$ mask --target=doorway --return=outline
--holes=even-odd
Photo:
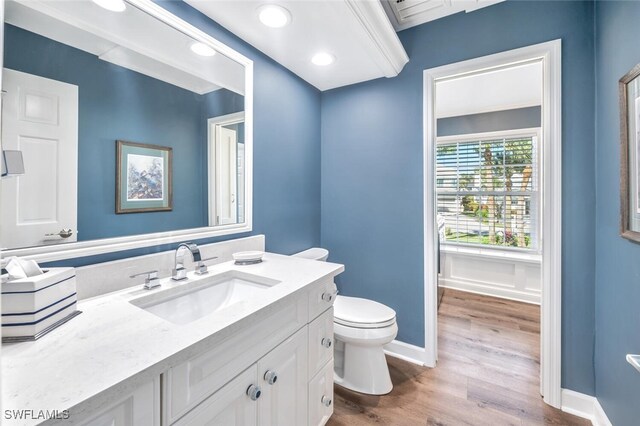
[[[539,256],[540,348],[541,392],[546,403],[558,408],[561,404],[561,114],[561,41],[549,42],[426,70],[424,76],[424,155],[425,355],[427,366],[435,367],[438,356],[438,275],[440,242],[454,246],[458,255],[475,254],[474,260],[466,263],[469,275],[495,272],[498,258],[512,252],[511,258]],[[540,126],[517,129],[484,129],[461,136],[443,133],[450,124],[438,120],[438,98],[452,82],[470,81],[470,77],[503,74],[528,67],[538,67],[540,74]],[[457,102],[467,106],[475,102],[463,93]],[[447,189],[447,174],[454,175],[455,185]],[[483,263],[493,262],[490,272],[483,269]],[[467,182],[460,186],[460,171]],[[514,287],[511,296],[518,294],[518,289]],[[503,284],[498,290],[506,290]],[[466,284],[473,285],[471,278]]]
[[[241,112],[208,119],[208,154],[209,188],[208,194],[209,202],[209,226],[228,225],[245,222],[245,194],[246,184],[245,175],[244,112]]]

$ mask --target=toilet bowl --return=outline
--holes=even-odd
[[[337,296],[334,305],[334,337],[336,343],[334,349],[334,381],[339,385],[358,392],[374,395],[381,395],[389,393],[393,388],[384,352],[383,346],[391,342],[396,337],[398,330],[395,311],[387,306],[371,300],[344,296]]]
[[[394,310],[380,303],[366,299],[338,295],[334,303],[334,382],[344,387],[364,394],[381,395],[389,393],[393,388],[384,352],[383,346],[393,341],[397,334],[396,314]],[[328,250],[320,248],[313,248],[299,253],[294,256],[323,261],[328,258]]]

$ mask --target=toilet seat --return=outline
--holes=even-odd
[[[393,326],[396,321],[396,314],[394,310],[380,303],[371,300],[353,297],[343,296],[337,296],[334,305],[334,322],[341,325],[354,328],[367,329],[383,328]]]

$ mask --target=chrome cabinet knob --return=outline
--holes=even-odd
[[[321,403],[326,407],[330,407],[332,404],[332,399],[329,397],[325,395],[323,395],[321,399]]]
[[[277,373],[274,371],[269,370],[265,372],[264,379],[269,385],[274,385],[276,382],[278,378]]]
[[[332,346],[332,339],[330,338],[323,338],[322,337],[321,344],[323,347],[328,349],[329,348]]]
[[[324,292],[321,297],[323,301],[328,302],[330,302],[329,303],[333,301],[337,293],[337,292],[334,293]]]
[[[252,386],[249,386],[246,392],[246,393],[252,401],[255,401],[260,398],[261,394],[261,390],[259,386],[255,385],[250,385]]]

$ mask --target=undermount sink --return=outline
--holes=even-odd
[[[252,298],[279,283],[280,281],[238,271],[228,271],[223,273],[204,277],[185,283],[176,282],[174,288],[163,290],[129,301],[134,305],[139,307],[167,321],[180,325],[187,324],[242,301]]]

